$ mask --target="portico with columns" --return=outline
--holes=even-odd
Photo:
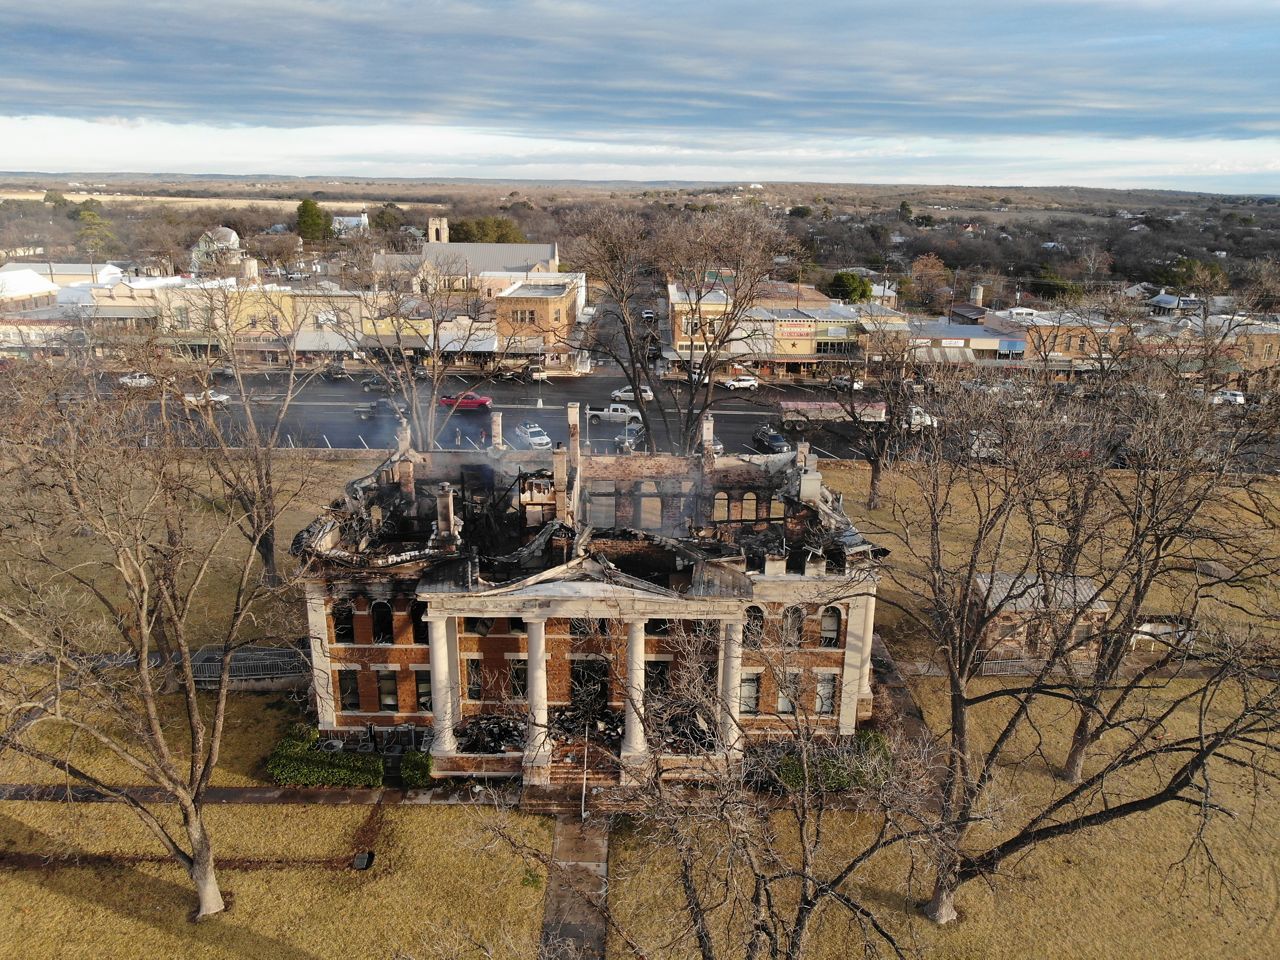
[[[648,625],[689,619],[691,611],[688,599],[668,590],[611,572],[606,580],[599,561],[587,556],[513,586],[468,594],[419,592],[418,599],[427,605],[423,616],[432,627],[432,694],[437,703],[448,701],[446,690],[458,687],[461,664],[442,647],[438,660],[435,637],[446,621],[465,622],[479,618],[522,622],[525,642],[505,655],[510,658],[526,655],[527,735],[521,766],[524,782],[535,785],[548,783],[554,742],[549,708],[571,702],[566,666],[574,656],[597,656],[609,663],[613,691],[608,702],[621,704],[625,726],[618,756],[622,777],[643,775],[651,759],[650,739],[645,726],[646,669],[652,658],[670,657],[662,651],[663,637],[649,634]],[[729,678],[740,676],[744,598],[700,598],[696,605],[697,621],[717,623],[716,635],[737,640],[709,645],[708,653],[717,659],[717,676]],[[718,699],[733,701],[734,707],[722,710],[717,736],[728,752],[740,749],[736,686],[725,680]],[[456,714],[438,710],[433,718],[436,731],[431,754],[446,763],[459,753],[456,736],[442,734],[442,725],[458,723]],[[567,624],[604,621],[620,627],[583,650]],[[549,637],[548,624],[558,627]]]

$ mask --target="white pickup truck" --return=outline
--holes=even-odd
[[[616,402],[601,406],[587,406],[586,413],[590,424],[594,425],[604,422],[611,422],[628,424],[641,422],[641,415],[637,410],[624,403]]]

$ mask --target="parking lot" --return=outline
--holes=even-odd
[[[492,409],[504,413],[504,440],[513,447],[529,446],[519,435],[518,426],[525,419],[539,424],[554,443],[568,440],[567,403],[580,403],[583,439],[594,453],[615,452],[615,440],[626,424],[606,421],[592,426],[586,407],[610,404],[610,394],[628,384],[617,368],[576,377],[551,378],[541,382],[487,382],[472,376],[450,375],[440,392],[450,394],[473,390],[493,399]],[[364,391],[358,377],[350,381],[312,380],[291,401],[285,420],[283,444],[302,447],[387,448],[394,444],[397,419],[387,403],[370,410],[382,393]],[[716,419],[716,434],[729,453],[760,452],[752,445],[751,436],[760,424],[777,421],[777,403],[783,399],[806,400],[829,398],[829,394],[817,387],[761,385],[757,391],[713,389],[711,411]],[[485,412],[439,408],[436,441],[443,448],[469,448],[490,442],[491,417]],[[273,417],[282,396],[280,377],[257,373],[246,378],[262,423]],[[687,403],[687,387],[666,383],[658,389],[651,406],[668,410],[673,430],[682,422],[678,410]],[[815,439],[825,455],[846,459],[854,454],[848,445],[828,436]],[[421,403],[429,402],[430,384],[421,384]],[[657,426],[659,447],[668,443],[664,430]],[[234,402],[224,416],[238,416]]]

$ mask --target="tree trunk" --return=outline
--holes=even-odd
[[[928,919],[937,924],[942,925],[955,921],[958,917],[954,904],[955,888],[951,880],[941,875],[936,882],[932,897],[923,908],[923,913]]]
[[[263,532],[257,542],[257,550],[263,566],[262,580],[264,585],[271,588],[279,587],[282,581],[278,571],[275,542],[276,538],[275,524],[271,522]]]
[[[881,485],[883,465],[883,459],[878,456],[870,456],[868,460],[870,468],[870,480],[867,501],[867,510],[872,511],[877,510],[880,505]]]
[[[195,919],[199,920],[221,912],[226,908],[216,876],[212,844],[198,813],[187,815],[187,831],[192,847],[192,859],[188,872],[196,888],[198,899],[198,907]]]
[[[1086,749],[1091,743],[1091,735],[1090,725],[1087,717],[1082,715],[1077,724],[1072,739],[1071,746],[1060,775],[1062,780],[1070,784],[1079,784],[1083,775],[1083,767]]]

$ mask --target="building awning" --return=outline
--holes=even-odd
[[[973,364],[976,358],[972,349],[959,347],[931,347],[914,347],[915,358],[918,362],[940,364]]]
[[[306,351],[341,352],[350,351],[359,346],[354,344],[338,331],[332,330],[319,329],[299,331],[294,338],[294,345],[297,350]]]
[[[447,335],[442,339],[440,349],[445,352],[471,354],[485,354],[529,356],[540,356],[547,352],[542,337],[524,338],[513,338],[503,341],[496,336],[451,337]],[[406,338],[393,335],[366,335],[362,345],[367,349],[401,349],[408,353],[429,353],[434,347],[432,336]]]

